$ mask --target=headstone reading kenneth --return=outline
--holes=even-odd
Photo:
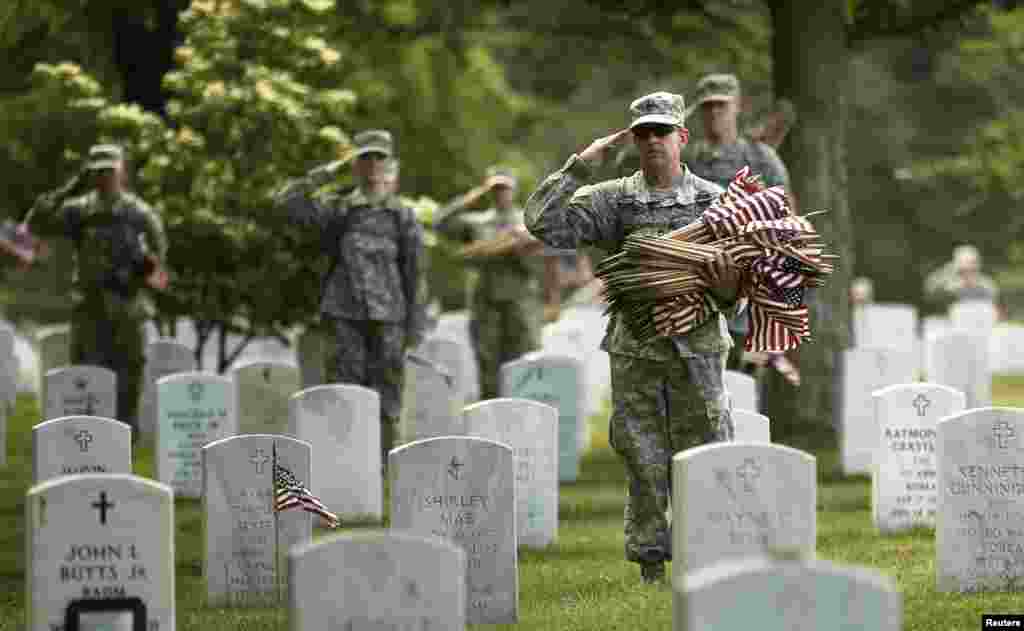
[[[36,484],[57,476],[87,473],[132,473],[132,447],[130,426],[114,419],[91,416],[68,416],[43,422],[32,428],[33,459],[33,478]]]
[[[856,311],[857,316],[854,320],[854,341],[857,348],[891,349],[895,350],[914,351],[918,317],[916,308],[910,305],[876,303],[863,306]]]
[[[814,456],[799,450],[777,444],[715,443],[684,450],[673,457],[672,526],[673,574],[678,580],[683,574],[725,559],[762,554],[776,548],[799,553],[805,558],[813,558],[816,544],[816,461]]]
[[[168,631],[175,630],[175,573],[173,499],[171,489],[151,480],[127,474],[82,474],[55,478],[29,488],[26,499],[27,567],[26,573],[27,631],[75,630]]]
[[[986,408],[968,410],[938,421],[936,450],[939,500],[936,528],[936,556],[937,590],[943,592],[1020,591],[1024,588],[1024,447],[1024,410],[1013,408]]]
[[[883,349],[866,349],[856,348],[843,351],[844,368],[842,402],[841,455],[843,472],[847,474],[858,473],[870,474],[872,468],[874,453],[878,446],[878,438],[871,400],[871,392],[890,385],[914,382],[917,364],[916,354],[912,352]]]
[[[506,444],[512,447],[516,464],[517,536],[519,545],[540,548],[556,542],[558,525],[558,411],[550,405],[530,400],[511,398],[499,398],[480,402],[464,408],[465,434]]]
[[[156,383],[156,404],[157,412],[156,435],[156,467],[157,479],[173,488],[176,496],[198,498],[202,496],[203,476],[201,449],[208,443],[238,434],[234,385],[230,378],[212,373],[193,371],[161,377]]]
[[[931,339],[931,347],[928,354],[930,362],[926,369],[929,382],[948,386],[965,393],[968,409],[986,407],[991,404],[991,374],[989,369],[988,339],[962,330],[952,330]]]
[[[885,533],[898,532],[916,526],[934,527],[937,507],[937,490],[935,448],[936,425],[939,419],[962,412],[965,406],[964,394],[945,386],[927,383],[893,385],[876,391],[872,396],[879,440],[872,478],[872,511],[876,528]]]
[[[37,333],[36,337],[39,351],[39,381],[41,385],[40,400],[46,401],[45,382],[45,374],[52,369],[70,365],[70,325],[64,324],[41,328]]]
[[[733,408],[731,415],[734,425],[734,442],[747,442],[770,443],[770,421],[768,417],[750,410]]]
[[[292,396],[290,402],[290,434],[312,445],[311,463],[312,481],[306,486],[329,507],[343,522],[367,519],[378,521],[383,517],[383,486],[380,437],[380,399],[377,392],[366,387],[350,384],[332,384],[305,389]]]
[[[675,582],[673,597],[673,631],[717,631],[751,629],[762,631],[899,631],[902,627],[902,598],[892,579],[872,569],[837,565],[826,561],[774,561],[763,557],[726,561],[698,570]]]
[[[741,409],[756,412],[758,411],[758,398],[757,385],[754,379],[748,375],[738,371],[726,370],[724,379],[726,388],[730,395],[733,410]]]
[[[140,411],[140,433],[148,437],[154,437],[156,433],[157,408],[156,403],[156,382],[163,377],[179,373],[196,371],[196,362],[192,348],[173,339],[163,338],[148,342],[145,352],[144,386]]]
[[[310,481],[310,444],[282,435],[244,435],[226,438],[206,445],[202,451],[204,475],[203,512],[205,520],[205,557],[204,568],[209,606],[259,607],[280,605],[287,601],[286,586],[287,551],[293,546],[309,542],[312,534],[312,513],[297,509],[274,512],[274,466],[283,467],[308,488]]]
[[[288,402],[291,396],[300,390],[300,377],[298,368],[294,363],[254,360],[232,368],[232,374],[235,381],[238,405],[239,434],[287,434],[289,409]]]
[[[328,351],[326,347],[329,338],[320,329],[310,327],[299,334],[296,342],[298,363],[301,375],[301,388],[308,388],[325,384],[326,378],[324,370]]]
[[[464,631],[466,603],[466,552],[460,547],[439,537],[424,537],[394,532],[366,532],[353,535],[339,535],[294,548],[289,555],[291,628],[297,631],[384,629],[417,631],[438,630]]]
[[[517,622],[518,600],[518,573],[516,535],[515,470],[513,451],[508,445],[474,437],[456,436],[426,439],[405,445],[390,451],[388,469],[391,493],[390,529],[395,532],[443,537],[462,547],[467,553],[467,596],[466,623],[471,624],[512,624]]]
[[[107,418],[116,418],[117,400],[116,374],[105,367],[86,365],[77,365],[53,369],[47,372],[45,376],[47,397],[44,410],[44,421],[67,416],[97,416]]]
[[[409,442],[439,436],[463,434],[463,425],[456,380],[447,368],[414,352],[408,352],[405,359],[405,377],[403,385],[402,406],[400,425],[401,442]]]
[[[501,368],[501,392],[503,397],[520,398],[543,402],[559,410],[558,448],[559,452],[559,481],[572,482],[578,478],[580,453],[579,426],[587,420],[581,417],[583,397],[582,367],[579,361],[571,357],[537,354],[530,354],[518,360],[504,364]]]

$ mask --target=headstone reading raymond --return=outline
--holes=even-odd
[[[501,392],[503,397],[521,398],[538,401],[555,407],[559,412],[559,431],[558,438],[559,460],[559,481],[572,482],[578,478],[580,457],[578,433],[580,424],[587,421],[581,417],[583,396],[582,367],[579,361],[571,357],[536,354],[530,354],[518,360],[504,364],[501,368]]]
[[[105,367],[86,365],[77,365],[53,369],[47,372],[45,376],[47,397],[45,402],[44,421],[67,416],[97,416],[107,418],[116,418],[117,390],[115,373]]]
[[[83,474],[55,478],[31,487],[26,496],[27,567],[26,571],[27,631],[67,630],[174,631],[175,625],[174,507],[171,489],[155,481],[126,474]]]
[[[66,324],[41,328],[36,335],[39,351],[39,383],[41,384],[40,401],[46,401],[45,382],[45,376],[48,371],[55,368],[71,365],[70,354],[70,326]]]
[[[805,558],[813,558],[816,544],[816,461],[813,456],[797,449],[774,444],[730,443],[713,443],[685,450],[673,456],[672,526],[673,574],[677,580],[684,574],[725,559],[762,554],[776,548],[798,553]]]
[[[770,443],[770,422],[767,416],[747,410],[734,408],[731,412],[734,428],[734,442],[751,442]]]
[[[1024,514],[1024,440],[1024,410],[1015,408],[985,408],[969,410],[940,420],[937,425],[938,509],[936,528],[936,556],[937,590],[943,592],[1024,591],[1024,526],[1020,517]]]
[[[773,561],[764,557],[725,561],[699,570],[680,579],[674,584],[673,627],[674,631],[716,631],[750,629],[762,631],[860,631],[899,631],[902,627],[902,598],[891,578],[868,568],[841,566],[825,561]]]
[[[383,486],[379,421],[380,398],[377,392],[362,386],[350,384],[333,384],[304,389],[291,397],[289,434],[307,442],[312,446],[311,461],[312,481],[306,486],[344,522],[367,519],[378,521],[383,517]]]
[[[945,386],[926,383],[893,385],[879,390],[872,395],[879,439],[872,476],[872,511],[875,525],[882,533],[896,532],[920,525],[934,528],[937,506],[937,489],[935,451],[936,422],[941,418],[962,412],[965,406],[963,394]]]
[[[513,624],[517,622],[518,590],[514,456],[509,445],[475,437],[455,436],[428,439],[407,444],[391,451],[388,466],[391,494],[390,531],[447,538],[467,552],[467,586],[466,624]]]
[[[205,520],[205,542],[204,571],[209,606],[233,606],[248,607],[277,606],[287,601],[287,578],[284,570],[287,566],[287,551],[293,546],[310,542],[312,533],[312,513],[297,509],[274,513],[274,466],[283,467],[308,488],[310,480],[310,444],[282,435],[245,435],[226,438],[206,445],[202,450],[204,474],[203,513]]]
[[[455,378],[445,367],[414,352],[406,353],[404,365],[405,375],[403,386],[402,407],[400,422],[400,442],[405,443],[422,439],[463,433],[463,423]]]
[[[438,537],[424,537],[392,532],[365,532],[353,535],[338,535],[294,548],[289,555],[291,628],[297,631],[328,630],[387,629],[416,631],[437,630],[464,631],[466,603],[466,553],[458,546]]]
[[[871,392],[890,385],[914,382],[917,362],[913,352],[882,349],[864,349],[856,348],[843,351],[844,368],[842,402],[841,453],[843,473],[870,473],[878,440],[871,400]]]
[[[162,377],[156,383],[156,404],[157,412],[156,435],[156,467],[157,479],[173,488],[176,496],[200,498],[203,490],[201,449],[208,443],[235,435],[237,431],[236,405],[234,386],[230,378],[212,373],[192,371]]]
[[[142,400],[140,407],[140,433],[149,438],[156,435],[156,383],[160,378],[179,373],[196,371],[196,363],[192,348],[174,339],[162,338],[147,343],[145,363]]]
[[[558,525],[558,411],[550,405],[523,399],[499,398],[479,402],[463,409],[466,435],[493,440],[512,446],[516,464],[517,538],[520,546],[543,547],[556,542]]]
[[[738,371],[726,370],[724,381],[732,402],[732,410],[738,410],[736,409],[758,412],[758,398],[757,385],[754,379],[748,375]]]
[[[235,381],[238,405],[239,434],[287,434],[289,412],[288,401],[292,395],[300,390],[300,375],[296,364],[285,362],[254,360],[232,368],[232,374]]]
[[[930,363],[926,369],[929,382],[948,386],[965,393],[968,409],[991,406],[991,378],[987,338],[970,333],[964,330],[951,330],[932,339],[928,355]]]
[[[57,476],[87,473],[132,473],[132,455],[131,426],[113,419],[90,416],[68,416],[43,422],[32,428],[33,458],[33,480],[38,483]]]

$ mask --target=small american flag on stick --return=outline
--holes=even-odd
[[[297,508],[323,517],[328,523],[328,527],[335,528],[340,527],[340,521],[336,515],[329,511],[322,501],[311,493],[294,474],[277,461],[275,444],[273,461],[275,494],[274,503],[274,513]]]

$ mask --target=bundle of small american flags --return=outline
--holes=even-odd
[[[726,191],[692,224],[660,236],[630,236],[622,251],[602,261],[595,272],[604,282],[604,296],[609,305],[608,312],[620,314],[640,341],[649,341],[660,336],[678,335],[694,330],[716,314],[718,308],[709,291],[713,277],[710,266],[720,252],[727,254],[740,273],[739,299],[746,301],[752,326],[746,341],[746,351],[778,354],[792,349],[810,338],[809,313],[804,300],[807,288],[821,286],[833,269],[829,261],[837,257],[824,253],[824,246],[807,217],[792,214],[783,187],[765,188],[746,166],[738,172]]]
[[[274,488],[275,492],[274,505],[274,513],[292,509],[300,509],[323,517],[327,522],[329,528],[336,528],[340,526],[340,521],[336,515],[329,511],[322,501],[311,493],[292,472],[277,462],[275,445],[273,466],[274,472]]]

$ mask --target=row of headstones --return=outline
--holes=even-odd
[[[311,546],[312,515],[298,511],[274,512],[273,476],[277,464],[304,481],[310,479],[310,443],[286,436],[254,435],[223,439],[203,447],[207,601],[209,605],[258,606],[290,603],[302,623],[294,628],[347,628],[348,620],[368,618],[391,624],[423,618],[448,624],[513,624],[518,618],[518,488],[515,482],[518,458],[509,444],[475,437],[441,437],[415,441],[389,453],[392,533],[445,539],[463,551],[461,556],[436,541],[419,549],[445,550],[449,560],[441,561],[396,544],[392,554],[378,554],[379,547],[363,544],[362,552],[344,556],[345,546],[326,543]],[[145,628],[174,628],[173,492],[170,487],[130,475],[84,474],[60,477],[31,488],[28,497],[30,629],[43,629],[106,606],[104,615],[147,616]],[[694,573],[724,561],[750,562],[770,551],[781,550],[807,560],[815,557],[816,483],[814,456],[792,448],[771,444],[722,443],[698,447],[676,454],[673,461],[673,570],[678,612],[705,611],[692,605],[694,595],[719,582]],[[291,554],[290,582],[284,575]],[[809,564],[809,571],[820,571],[822,564]]]

